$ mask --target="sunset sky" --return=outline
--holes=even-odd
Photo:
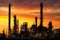
[[[40,16],[40,4],[41,0],[0,0],[0,32],[2,32],[4,28],[5,31],[9,30],[8,29],[8,6],[10,1],[11,5],[11,27],[13,27],[13,22],[14,18],[13,20],[13,15],[16,15],[18,20],[19,20],[19,25],[20,27],[23,23],[24,22],[28,22],[28,28],[32,26],[31,25],[35,23],[35,19],[34,21],[35,17],[38,17],[38,26],[39,24],[40,18],[39,20]],[[42,0],[44,7],[43,12],[44,16],[43,14],[44,18],[44,24],[43,22],[44,26],[48,27],[49,20],[50,22],[51,20],[53,24],[53,28],[60,28],[60,0]]]

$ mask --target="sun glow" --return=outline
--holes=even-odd
[[[28,22],[28,28],[30,28],[32,24],[36,23],[35,22],[35,18],[37,15],[38,19],[38,26],[39,24],[39,20],[40,22],[39,17],[40,16],[38,16],[40,12],[40,10],[38,9],[32,9],[32,10],[20,8],[11,7],[11,25],[12,29],[14,25],[13,26],[13,22],[14,18],[13,20],[13,15],[16,15],[18,20],[19,20],[19,28],[23,23],[24,22]],[[1,34],[3,29],[8,30],[8,7],[0,7],[0,30]],[[49,14],[54,13],[60,13],[60,9],[55,10],[51,9],[46,9],[44,8],[43,12],[46,13],[51,13]],[[55,21],[57,20],[52,20],[53,24],[54,29],[55,28],[60,28],[60,27],[57,26],[60,26],[60,21]],[[50,21],[48,17],[47,19],[44,19],[44,24],[43,22],[44,26],[48,26],[48,22]],[[60,16],[59,16],[55,18],[59,18],[57,19],[59,20]],[[45,17],[44,16],[44,18],[45,18]],[[56,26],[57,27],[55,27],[55,26]]]

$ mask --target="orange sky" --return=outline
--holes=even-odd
[[[17,1],[14,0],[12,1],[12,7],[11,7],[11,27],[13,27],[13,21],[14,19],[13,19],[13,15],[16,15],[17,16],[17,18],[19,20],[19,28],[23,24],[23,22],[28,22],[28,28],[31,27],[31,25],[35,23],[35,20],[34,19],[35,19],[35,17],[38,17],[38,25],[39,25],[39,21],[41,20],[39,18],[41,17],[39,16],[40,15],[39,12],[40,12],[39,5],[37,5],[38,4],[38,1],[33,1],[33,3],[32,4],[34,4],[34,5],[32,5],[29,3],[28,2],[30,2],[30,1],[27,1],[25,2],[25,1],[20,1],[23,2],[23,3],[19,4],[17,3]],[[44,10],[43,10],[43,14],[44,14],[44,23],[43,22],[44,26],[48,26],[49,21],[52,21],[53,24],[53,28],[60,28],[60,8],[56,6],[59,6],[59,4],[57,4],[56,5],[54,4],[54,6],[51,6],[50,4],[48,5],[48,4],[44,4]],[[7,5],[7,1],[6,1],[6,5],[4,5],[3,3],[0,3],[0,31],[2,33],[3,29],[5,30],[5,33],[8,30],[8,5]],[[48,3],[49,1],[48,2],[47,1],[43,3],[46,3],[47,2]],[[24,3],[25,5],[22,4]],[[0,2],[2,2],[1,0]],[[28,4],[30,4],[29,6]],[[35,6],[36,3],[36,6]],[[13,2],[14,1],[14,2]],[[26,2],[27,2],[27,3]],[[28,3],[28,4],[27,4]],[[3,5],[3,6],[2,5]],[[7,5],[7,6],[6,6]],[[46,6],[45,6],[46,5]]]

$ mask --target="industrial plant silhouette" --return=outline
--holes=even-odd
[[[41,9],[40,14],[40,24],[41,25],[37,26],[37,17],[35,17],[35,24],[32,24],[32,25],[29,30],[27,25],[29,24],[26,22],[24,22],[22,26],[21,24],[21,26],[20,30],[21,28],[20,32],[20,34],[18,30],[19,26],[17,25],[19,25],[19,21],[16,16],[16,15],[13,16],[14,20],[14,23],[13,30],[11,30],[11,4],[9,4],[9,18],[8,31],[8,36],[6,36],[4,30],[3,31],[2,35],[1,33],[0,35],[0,39],[3,40],[13,40],[11,39],[16,40],[42,40],[49,39],[47,40],[55,39],[59,39],[60,37],[60,29],[51,30],[53,29],[52,21],[49,21],[48,26],[48,28],[44,27],[43,24],[43,3],[40,3],[40,11]]]

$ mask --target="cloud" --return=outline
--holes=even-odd
[[[8,6],[8,4],[9,0],[0,0],[0,7],[2,6],[6,7],[4,6]]]
[[[23,9],[21,8],[26,9],[32,9],[30,10],[35,9],[35,10],[38,9],[39,11],[39,7],[41,0],[10,0],[11,2],[11,4],[12,6],[20,9],[20,8]],[[48,9],[52,8],[50,9],[54,9],[54,11],[58,9],[60,9],[60,0],[43,0],[44,8]],[[50,19],[58,20],[57,19],[57,17],[60,16],[60,12],[52,13],[47,13],[49,12],[45,13],[44,12],[44,17],[45,15],[47,19],[47,16],[51,18]],[[7,0],[0,0],[0,7],[3,6],[8,6],[9,1]],[[30,14],[35,15],[37,15],[35,14],[39,15],[39,12],[33,12]],[[52,17],[53,17],[53,18],[52,19]]]
[[[16,6],[28,8],[39,8],[39,7],[41,0],[13,0],[11,1],[14,6]],[[44,3],[44,7],[51,7],[56,8],[60,8],[60,0],[44,0],[43,3]]]
[[[56,21],[60,21],[60,13],[47,13],[45,14],[44,15],[44,19],[55,20]]]
[[[41,0],[10,0],[13,7],[14,6],[18,8],[19,7],[20,9],[20,7],[24,8],[33,9],[38,9],[40,4]],[[44,6],[45,8],[50,7],[56,8],[60,8],[60,0],[42,0],[44,4]],[[0,6],[8,6],[9,0],[0,0]]]

